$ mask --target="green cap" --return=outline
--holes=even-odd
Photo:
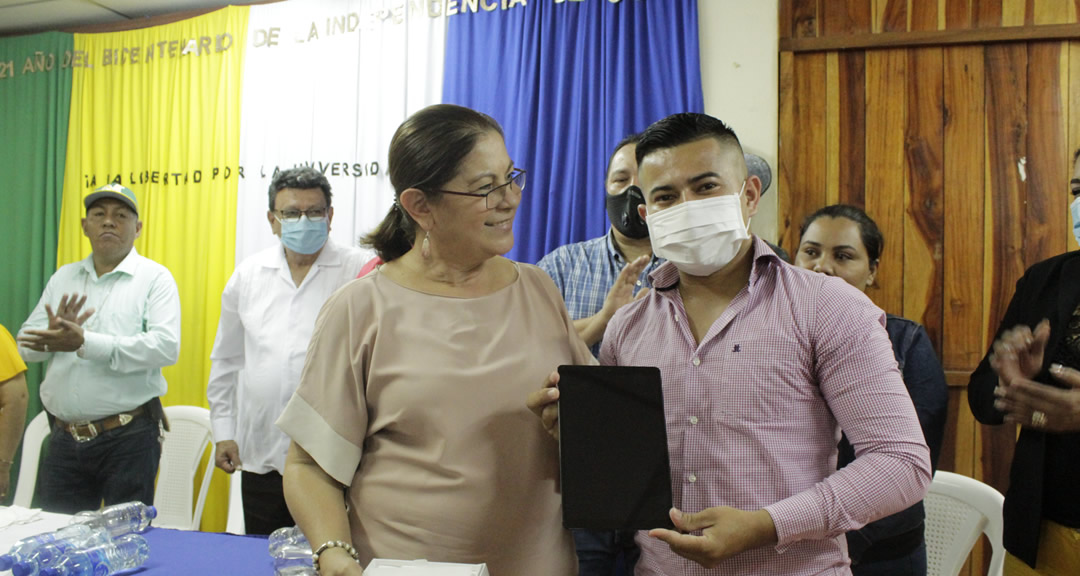
[[[124,203],[128,206],[138,215],[138,207],[134,192],[128,188],[118,183],[111,183],[98,188],[84,199],[84,205],[87,210],[93,203],[102,198],[114,198]]]

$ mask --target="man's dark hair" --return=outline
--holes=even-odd
[[[633,133],[622,138],[613,149],[610,155],[605,174],[605,184],[610,173],[613,160],[615,155],[623,148],[628,145],[637,143],[641,137],[641,133]]]
[[[873,263],[878,261],[884,246],[884,237],[874,220],[863,210],[855,206],[844,204],[835,204],[820,209],[806,217],[801,225],[799,235],[800,241],[811,224],[820,217],[845,218],[855,223],[859,228],[860,236],[866,250],[869,261]]]
[[[1074,153],[1073,160],[1073,161],[1074,166],[1076,162],[1080,157],[1080,148],[1078,148]]]
[[[277,193],[284,188],[298,189],[310,189],[317,188],[321,189],[324,195],[327,208],[331,207],[331,187],[325,175],[313,168],[304,166],[280,171],[274,176],[269,187],[269,210],[274,212]]]
[[[743,152],[737,136],[732,129],[719,119],[701,113],[678,113],[659,120],[648,127],[640,136],[637,143],[636,160],[639,166],[647,155],[654,152],[711,137],[725,145],[730,144],[737,148],[741,156]]]

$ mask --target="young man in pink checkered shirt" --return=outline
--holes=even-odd
[[[677,114],[657,122],[643,133],[636,152],[646,204],[640,210],[648,225],[655,255],[669,261],[651,274],[652,293],[618,311],[606,330],[600,355],[602,365],[658,366],[662,373],[674,501],[671,517],[678,531],[659,529],[637,533],[642,550],[636,575],[784,575],[850,574],[844,533],[920,501],[931,479],[929,455],[912,403],[901,378],[884,325],[885,314],[864,295],[841,280],[788,266],[747,229],[760,195],[760,179],[748,174],[739,139],[723,122],[702,114]],[[552,375],[544,388],[531,395],[528,403],[551,432],[557,430],[557,374]],[[843,428],[859,456],[851,465],[836,471],[836,443]]]

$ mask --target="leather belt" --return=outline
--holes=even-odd
[[[139,416],[143,415],[146,411],[144,406],[140,406],[134,409],[93,421],[69,422],[56,418],[54,423],[67,432],[78,442],[88,442],[103,433],[126,425]]]

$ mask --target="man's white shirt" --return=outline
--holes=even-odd
[[[110,272],[98,277],[91,255],[80,261],[62,266],[50,279],[37,305],[19,331],[48,329],[47,304],[56,309],[63,295],[76,293],[88,296],[83,310],[94,308],[94,312],[83,325],[85,344],[79,352],[39,352],[19,346],[20,355],[28,362],[48,361],[45,379],[41,386],[41,399],[46,409],[60,419],[74,422],[98,419],[134,409],[155,397],[165,394],[168,388],[160,368],[175,364],[179,355],[181,328],[180,299],[175,281],[167,268],[140,255],[133,247],[126,257]]]
[[[361,249],[341,247],[329,239],[299,287],[295,285],[281,244],[251,256],[238,266],[224,289],[219,324],[211,356],[211,369],[207,391],[215,443],[232,439],[238,443],[243,470],[261,474],[272,471],[283,472],[290,439],[274,425],[298,385],[316,318],[324,303],[334,291],[354,279],[371,255]]]

